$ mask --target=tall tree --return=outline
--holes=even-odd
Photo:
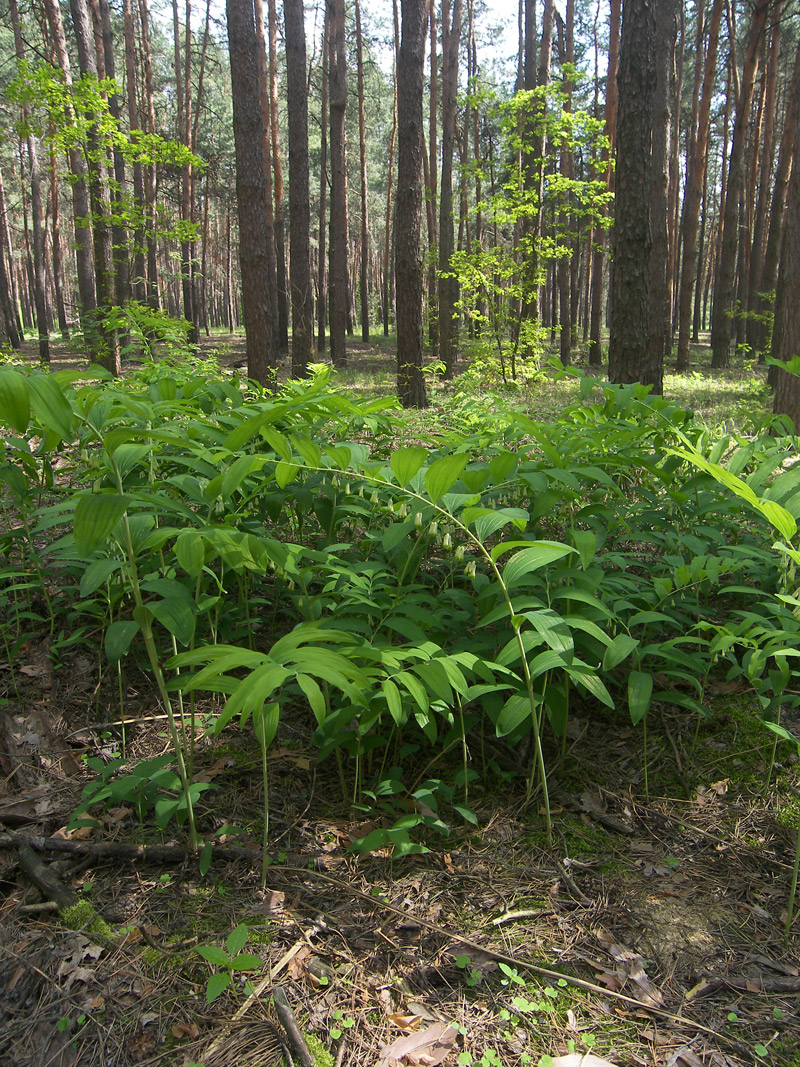
[[[682,262],[679,291],[679,309],[678,348],[676,369],[680,372],[687,370],[692,313],[692,294],[697,278],[697,244],[701,199],[705,187],[711,105],[715,89],[714,82],[723,0],[713,0],[709,21],[708,34],[696,126],[690,130],[690,143],[687,162],[687,172],[682,215]],[[697,50],[699,57],[702,53],[702,37],[698,29]],[[705,0],[698,0],[698,20],[702,26],[699,13]]]
[[[609,48],[604,117],[605,133],[609,148],[604,147],[601,154],[601,164],[605,172],[600,175],[609,191],[614,188],[614,174],[611,162],[616,145],[617,115],[617,76],[619,49],[621,10],[621,0],[610,0]],[[598,368],[602,362],[601,336],[604,303],[604,276],[606,231],[601,227],[592,255],[591,301],[590,322],[589,364]]]
[[[731,314],[733,307],[739,233],[740,198],[744,177],[745,147],[754,85],[758,67],[760,41],[773,0],[755,0],[744,54],[741,78],[736,98],[736,108],[726,187],[721,240],[715,277],[711,335],[712,367],[717,369],[729,366],[732,331]],[[732,57],[732,68],[735,72],[735,61]]]
[[[800,275],[800,167],[795,162],[789,182],[783,240],[777,284],[775,312],[775,326],[772,343],[772,358],[786,363],[800,356],[800,302],[797,298],[796,288],[797,280]],[[795,370],[777,370],[775,377],[775,411],[788,415],[794,420],[796,430],[800,427],[800,374]],[[800,109],[795,117],[795,144],[800,143]]]
[[[369,312],[368,289],[369,243],[367,180],[366,135],[364,91],[364,70],[360,0],[355,0],[357,75],[357,93],[359,124],[360,192],[361,204],[361,244],[359,285],[361,337],[363,342],[369,342]]]
[[[664,176],[654,163],[653,155],[662,141],[666,146],[665,109],[659,103],[657,89],[657,27],[662,26],[662,9],[672,0],[624,0],[623,7],[618,79],[619,101],[617,127],[617,151],[612,312],[609,354],[609,381],[619,384],[641,382],[651,385],[656,393],[662,392],[663,366],[663,344],[657,344],[653,326],[654,301],[661,299],[661,287],[651,285],[652,258],[655,228],[661,229],[662,218],[653,219],[654,185],[664,183]]]
[[[329,39],[329,99],[330,121],[330,260],[328,289],[331,357],[334,367],[345,367],[347,362],[346,343],[348,303],[348,255],[345,117],[347,98],[347,88],[345,30],[345,0],[327,0]]]
[[[242,293],[242,308],[245,326],[248,376],[263,384],[273,384],[277,362],[275,343],[275,321],[269,291],[266,181],[261,136],[263,117],[260,101],[257,56],[256,14],[253,0],[227,0],[226,4],[232,88],[240,258]]]
[[[398,185],[396,205],[395,268],[397,315],[397,355],[398,395],[404,407],[426,407],[427,403],[424,378],[422,373],[423,329],[422,313],[423,267],[420,240],[422,208],[422,191],[423,115],[422,110],[425,26],[425,0],[401,0],[401,36],[397,67],[398,131]]]
[[[277,26],[276,0],[268,0],[269,81],[270,91],[270,124],[274,202],[274,223],[277,283],[277,316],[278,342],[282,350],[288,350],[288,323],[289,315],[287,293],[287,280],[285,236],[284,184],[279,122]]]
[[[442,0],[442,101],[441,105],[442,143],[441,186],[439,208],[439,284],[438,301],[440,357],[444,363],[446,376],[451,377],[454,370],[457,338],[456,319],[456,306],[458,291],[457,278],[451,268],[451,260],[455,247],[453,208],[453,165],[456,133],[458,78],[458,60],[460,45],[462,0],[453,0],[451,13],[449,0]]]
[[[29,111],[27,105],[23,103],[23,119],[27,128],[26,136],[28,179],[30,184],[33,239],[34,269],[33,288],[38,336],[39,356],[43,363],[49,363],[50,356],[47,299],[47,284],[45,260],[45,221],[37,143],[29,121]],[[21,64],[25,59],[25,48],[22,35],[17,0],[9,0],[17,63]]]
[[[306,48],[303,0],[283,0],[286,51],[289,158],[290,278],[292,317],[292,377],[303,377],[313,356],[314,338],[314,312],[309,239],[311,226],[309,169],[308,102],[306,88]]]

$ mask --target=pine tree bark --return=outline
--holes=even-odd
[[[457,340],[456,305],[458,294],[458,283],[451,270],[451,260],[455,246],[455,236],[453,212],[453,168],[457,120],[458,62],[461,28],[462,0],[453,0],[452,15],[449,0],[442,0],[441,24],[442,28],[442,149],[441,186],[439,206],[439,287],[438,291],[439,347],[440,358],[445,363],[445,377],[453,377]]]
[[[616,148],[617,112],[618,93],[617,88],[621,11],[621,0],[611,0],[610,15],[608,65],[604,119],[605,134],[610,147],[602,150],[601,159],[605,171],[604,178],[607,191],[614,191],[614,173],[610,163]],[[597,234],[595,247],[592,256],[591,299],[589,353],[589,365],[599,367],[602,363],[602,348],[601,341],[603,310],[605,302],[604,285],[605,247],[607,239],[607,230],[601,227]],[[606,213],[610,219],[612,209],[608,207]]]
[[[347,365],[346,342],[348,310],[348,252],[345,117],[347,98],[346,50],[345,41],[345,0],[327,0],[329,36],[329,99],[330,121],[330,257],[328,289],[331,357],[334,367],[342,368]]]
[[[236,186],[239,226],[239,241],[243,313],[245,326],[248,376],[268,386],[274,385],[277,360],[273,306],[269,297],[268,268],[267,196],[262,138],[263,119],[259,88],[255,0],[226,0],[230,58],[236,162]]]
[[[361,238],[359,284],[361,339],[365,344],[370,339],[368,287],[369,238],[367,180],[366,137],[364,90],[363,51],[360,0],[355,0],[357,71],[357,86],[359,130],[360,182],[361,212]]]
[[[288,299],[285,236],[285,200],[282,158],[279,123],[277,32],[277,14],[275,0],[268,0],[268,23],[271,147],[273,171],[274,217],[277,287],[277,317],[278,343],[282,351],[288,351],[289,303]]]
[[[147,278],[146,287],[146,297],[148,305],[156,311],[160,306],[158,261],[156,236],[156,175],[154,162],[146,162],[143,167],[146,228]],[[141,36],[141,58],[143,70],[144,94],[147,121],[145,130],[152,135],[156,130],[153,78],[149,23],[149,13],[146,0],[138,0],[139,19]]]
[[[666,132],[655,128],[663,118],[656,107],[656,30],[661,0],[624,0],[618,78],[617,162],[614,231],[614,258],[612,312],[609,354],[609,380],[616,384],[639,382],[652,385],[656,392],[661,392],[663,349],[657,353],[651,343],[651,299],[650,272],[652,263],[653,235],[651,216],[653,205],[653,143]]]
[[[22,339],[18,321],[13,281],[13,260],[8,231],[4,187],[2,175],[0,170],[0,311],[4,320],[6,336],[14,349],[21,347]]]
[[[713,369],[720,369],[730,366],[731,327],[738,244],[739,204],[744,176],[745,145],[755,79],[757,73],[760,39],[765,27],[772,0],[755,0],[744,56],[740,87],[737,97],[736,110],[729,164],[721,240],[714,286],[711,340]]]
[[[395,272],[397,310],[397,357],[398,395],[404,407],[425,408],[427,401],[422,366],[423,338],[422,302],[423,288],[423,267],[420,239],[423,191],[422,166],[423,140],[423,112],[422,105],[425,31],[425,0],[401,0],[401,35],[397,69],[398,126],[398,186],[396,203]]]
[[[393,0],[394,47],[393,108],[393,117],[388,166],[382,277],[382,316],[384,336],[388,336],[391,304],[391,289],[390,256],[392,245],[393,193],[393,183],[398,116],[397,89],[397,55],[399,47],[399,30],[397,0]],[[429,227],[430,225],[430,200],[428,196]],[[429,243],[429,255],[432,255],[432,247]],[[431,86],[431,94],[435,90]]]
[[[37,144],[29,122],[29,108],[23,103],[22,108],[24,122],[28,129],[26,135],[28,178],[30,184],[34,271],[33,288],[38,336],[39,359],[47,365],[50,358],[47,304],[47,282],[45,262],[45,241],[44,212]],[[17,63],[21,63],[25,58],[25,50],[21,29],[17,0],[9,0]]]
[[[329,9],[326,2],[325,9],[321,51],[320,127],[320,177],[318,243],[317,328],[318,334],[317,338],[318,350],[324,353],[326,345],[326,328],[328,316],[327,275],[327,259],[326,250],[328,225],[327,219],[328,171],[328,127],[329,39],[330,32]]]
[[[771,353],[773,358],[785,363],[800,355],[800,302],[797,298],[796,287],[800,271],[800,166],[794,164],[789,182],[784,230],[777,285],[774,328]],[[787,415],[793,419],[796,429],[800,427],[800,374],[785,370],[772,368],[775,372],[775,412]],[[795,113],[795,145],[800,141],[800,112]]]
[[[311,226],[309,169],[308,102],[306,87],[306,45],[303,0],[283,0],[286,52],[289,168],[290,280],[292,319],[292,375],[296,378],[305,377],[314,355],[314,311],[309,238]]]

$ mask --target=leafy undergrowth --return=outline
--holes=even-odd
[[[439,1036],[452,1062],[515,1064],[591,1048],[617,1063],[791,1063],[797,978],[794,939],[792,740],[796,735],[800,483],[796,436],[778,419],[720,434],[673,402],[559,371],[575,402],[542,421],[508,393],[476,398],[469,377],[432,418],[401,416],[386,399],[351,400],[324,371],[271,397],[202,362],[174,359],[110,383],[95,369],[45,375],[0,368],[5,565],[0,576],[6,699],[4,822],[60,832],[68,844],[61,877],[96,908],[51,947],[52,927],[11,893],[3,951],[16,963],[6,991],[13,1048],[30,1048],[29,1063],[248,1062],[222,1023],[244,1008],[241,1034],[280,1047],[265,993],[250,997],[270,968],[290,990],[305,1027],[330,1052],[368,1065],[397,1038],[392,1057],[408,1064]],[[113,861],[112,843],[174,843],[176,849],[136,868]]]

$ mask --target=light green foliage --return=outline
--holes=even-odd
[[[263,961],[257,956],[243,951],[249,936],[249,928],[241,923],[228,935],[224,948],[214,945],[199,945],[195,951],[212,967],[212,972],[206,983],[206,999],[209,1004],[219,997],[226,989],[235,984],[236,975],[247,971],[258,970],[263,966]]]

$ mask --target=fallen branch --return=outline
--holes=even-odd
[[[272,991],[274,1007],[296,1054],[303,1067],[315,1067],[315,1063],[304,1037],[299,1027],[283,987],[279,986],[274,986]]]
[[[64,884],[55,874],[36,854],[30,844],[24,843],[20,845],[18,853],[19,863],[29,878],[37,887],[46,899],[53,902],[62,910],[73,907],[78,899],[72,889]]]
[[[768,977],[748,978],[744,977],[736,978],[725,977],[703,980],[693,987],[685,996],[685,1002],[691,1002],[723,988],[737,992],[757,994],[768,993],[793,993],[800,992],[800,977]]]

